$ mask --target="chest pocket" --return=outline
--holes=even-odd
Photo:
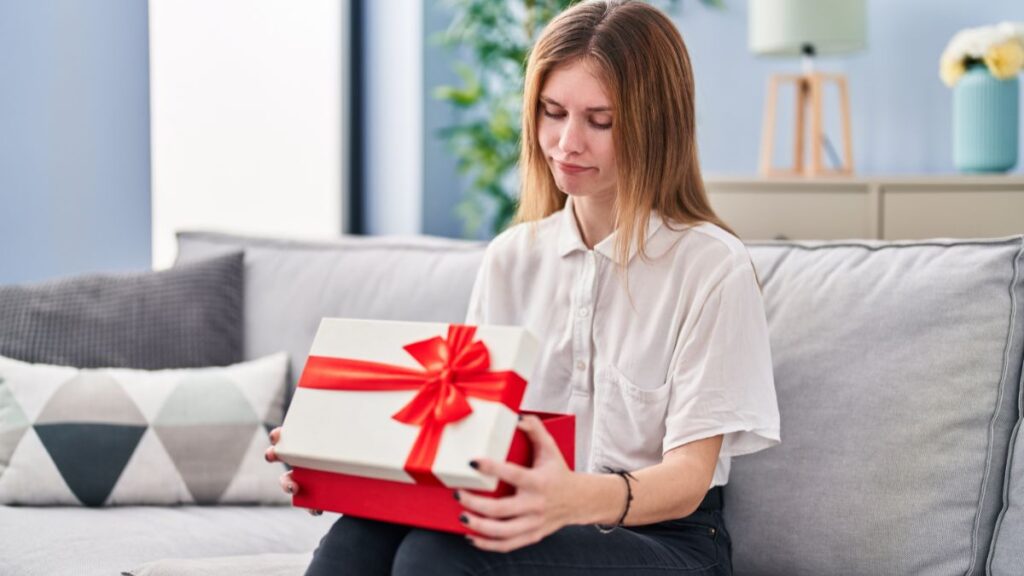
[[[603,466],[633,470],[661,462],[662,444],[665,432],[665,423],[670,387],[668,383],[649,389],[638,387],[614,366],[606,366],[595,373],[595,401],[594,442],[592,460],[595,470],[600,470]]]

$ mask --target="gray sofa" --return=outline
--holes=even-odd
[[[763,285],[783,428],[782,446],[735,460],[725,495],[725,516],[734,541],[736,575],[1024,575],[1024,440],[1020,440],[1024,331],[1024,236],[990,240],[909,242],[755,243],[748,245]],[[296,379],[321,316],[458,322],[462,320],[484,244],[431,238],[344,238],[330,242],[305,242],[188,231],[179,235],[179,262],[244,248],[246,255],[246,358],[288,350]],[[301,574],[311,551],[332,520],[281,507],[142,507],[95,509],[0,507],[0,574],[14,576],[45,574]]]

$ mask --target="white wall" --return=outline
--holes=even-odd
[[[154,268],[170,266],[175,255],[174,230],[189,228],[299,237],[326,237],[342,233],[347,152],[344,136],[347,104],[348,0],[149,0],[152,179],[152,251]]]
[[[408,235],[421,233],[423,228],[423,46],[423,0],[366,1],[364,36],[366,44],[365,79],[365,122],[366,168],[365,175],[366,231],[370,234]]]

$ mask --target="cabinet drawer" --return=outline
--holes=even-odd
[[[745,240],[789,239],[794,240],[825,240],[875,237],[875,229],[868,192],[864,190],[837,191],[833,190],[768,191],[718,190],[709,189],[709,199],[716,213]]]
[[[888,239],[918,239],[944,237],[970,238],[977,237],[992,237],[1024,233],[1024,190],[988,191],[951,190],[947,191],[909,191],[887,190],[883,196],[883,238]]]

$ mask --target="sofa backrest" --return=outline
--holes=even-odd
[[[782,444],[777,448],[735,460],[726,494],[725,514],[735,545],[734,562],[736,575],[984,574],[996,523],[1004,504],[1004,470],[1018,420],[1024,324],[1023,238],[968,241],[785,243],[751,244],[749,248],[763,284],[782,425]],[[1000,537],[994,555],[1019,553],[1024,542]],[[1018,568],[993,574],[1021,574]]]
[[[1023,237],[990,240],[910,242],[757,243],[748,245],[763,286],[782,421],[782,446],[734,460],[724,510],[733,542],[736,575],[984,574],[987,562],[996,576],[1018,574],[1024,552],[1024,440],[1018,442],[1024,326]],[[301,370],[321,316],[462,322],[484,244],[434,238],[347,237],[329,242],[305,242],[197,232],[179,233],[179,262],[240,249],[246,250],[246,358],[288,350],[295,377]]]
[[[187,231],[178,233],[178,263],[242,249],[245,253],[245,321],[244,354],[248,360],[283,350],[290,354],[293,385],[298,379],[322,317],[336,317],[425,321],[458,322],[464,321],[470,294],[483,253],[485,243],[425,237],[406,238],[349,236],[327,241],[304,241]]]

